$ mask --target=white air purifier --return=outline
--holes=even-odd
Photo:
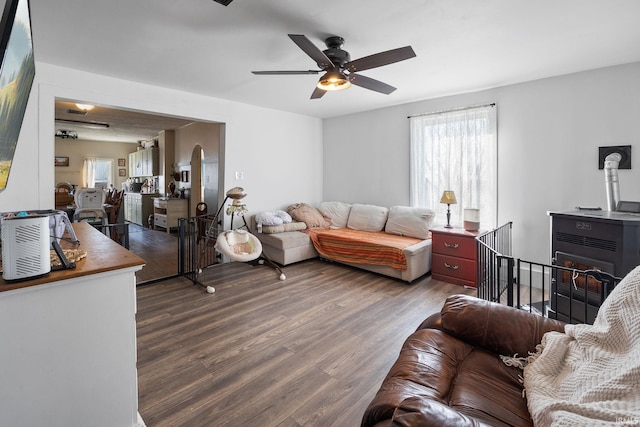
[[[31,216],[22,216],[4,217],[1,222],[2,252],[2,263],[3,271],[2,275],[5,280],[18,280],[32,278],[46,274],[51,271],[50,252],[50,220],[49,215],[35,215]]]

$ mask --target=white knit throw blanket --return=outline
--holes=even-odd
[[[545,334],[542,343],[542,351],[524,369],[524,382],[529,410],[535,426],[640,426],[640,267],[636,267],[620,283],[602,305],[593,325],[567,325],[564,333],[552,332]]]

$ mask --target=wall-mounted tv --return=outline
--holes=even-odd
[[[35,73],[35,63],[33,55],[33,48],[29,4],[29,0],[6,0],[4,11],[0,25],[0,53],[2,60],[0,67],[0,192],[6,188],[16,147]]]

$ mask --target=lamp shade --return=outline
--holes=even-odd
[[[445,191],[444,191],[440,201],[440,203],[451,204],[455,204],[457,203],[455,195],[453,191],[447,190]]]

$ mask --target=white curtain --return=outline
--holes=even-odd
[[[96,158],[90,158],[85,158],[83,165],[83,188],[95,188],[96,162]]]
[[[410,177],[411,206],[427,207],[437,211],[436,224],[446,224],[446,205],[440,204],[440,199],[444,190],[453,190],[458,204],[451,205],[451,224],[461,226],[463,222],[463,208],[480,208],[481,229],[489,229],[495,227],[497,220],[497,138],[495,104],[410,117],[411,154]]]

